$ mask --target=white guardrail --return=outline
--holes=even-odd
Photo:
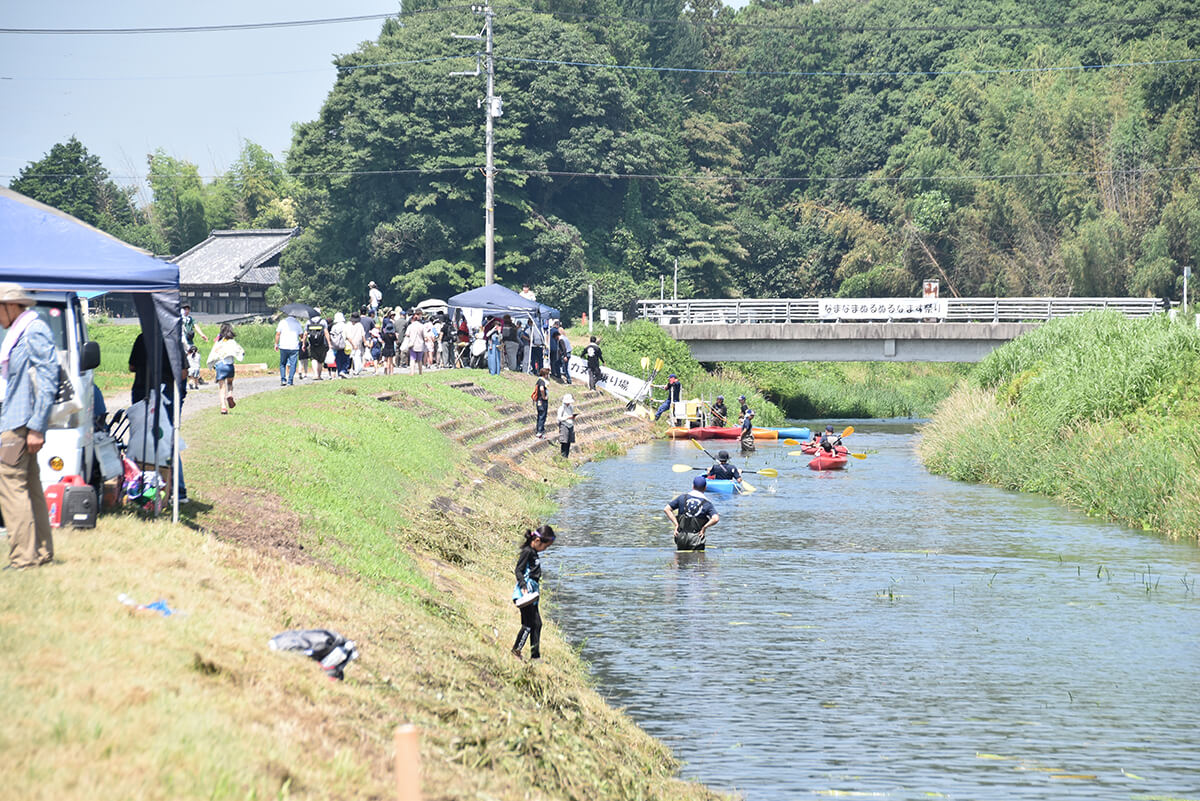
[[[639,318],[665,325],[682,324],[757,324],[854,322],[868,320],[882,321],[1003,322],[1038,322],[1100,309],[1112,309],[1132,317],[1146,317],[1164,310],[1163,301],[1151,298],[1082,298],[943,298],[934,301],[900,298],[858,299],[706,299],[642,300],[638,302]]]

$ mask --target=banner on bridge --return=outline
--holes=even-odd
[[[913,299],[893,298],[871,299],[819,299],[818,304],[818,314],[821,319],[834,320],[921,320],[927,318],[943,319],[946,315],[947,303],[946,299]]]

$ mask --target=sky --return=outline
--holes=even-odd
[[[332,59],[377,36],[383,21],[373,20],[308,27],[222,32],[121,35],[37,35],[0,33],[0,184],[7,186],[23,167],[43,157],[53,145],[74,136],[123,184],[145,176],[147,156],[159,147],[171,156],[197,163],[203,176],[223,173],[237,157],[245,139],[258,143],[280,159],[290,144],[292,123],[314,120],[335,79]],[[213,0],[195,4],[164,3],[160,0],[0,0],[0,28],[97,28],[202,25],[312,19],[395,12],[399,0]]]
[[[197,165],[206,178],[225,172],[237,157],[245,139],[257,143],[282,160],[291,141],[292,124],[315,119],[334,81],[333,56],[354,51],[361,42],[376,38],[383,21],[375,20],[304,27],[241,31],[115,35],[17,34],[0,32],[0,184],[7,186],[23,167],[44,157],[54,145],[75,136],[121,184],[138,184],[144,193],[147,156],[157,149]],[[194,5],[148,0],[0,0],[0,28],[137,28],[269,22],[392,13],[399,9],[399,0],[212,0]],[[749,0],[735,0],[728,5],[743,7]]]

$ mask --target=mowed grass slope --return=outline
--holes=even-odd
[[[420,726],[426,799],[703,799],[717,797],[704,788],[677,780],[671,754],[591,689],[584,666],[554,626],[554,548],[548,554],[542,664],[519,663],[508,652],[519,621],[508,597],[521,529],[549,512],[551,490],[574,477],[550,449],[521,466],[545,480],[506,485],[487,480],[469,450],[437,432],[433,423],[467,417],[466,428],[507,425],[492,404],[445,385],[467,377],[508,399],[528,398],[524,380],[447,370],[424,377],[335,382],[242,398],[231,415],[199,414],[185,431],[189,492],[188,525],[175,526],[119,515],[104,516],[95,532],[58,531],[56,565],[0,579],[0,644],[6,652],[0,698],[7,711],[0,729],[4,797],[27,799],[393,799],[392,732],[402,722]],[[268,651],[268,638],[290,628],[331,628],[357,641],[362,655],[341,683],[327,680],[311,659]],[[162,598],[180,613],[169,617],[133,612],[117,600],[122,592],[143,603]],[[373,399],[383,389],[399,395],[393,404]],[[452,495],[452,511],[429,502]]]
[[[1051,322],[995,351],[976,368],[970,379],[937,409],[933,422],[924,429],[920,453],[930,470],[957,478],[1054,496],[1090,512],[1129,525],[1194,540],[1200,533],[1200,339],[1200,333],[1189,324],[1171,323],[1163,317],[1135,321],[1109,311]]]

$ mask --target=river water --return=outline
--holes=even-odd
[[[779,469],[777,480],[749,476],[758,493],[713,499],[721,516],[705,553],[676,553],[662,508],[696,473],[672,473],[672,464],[708,465],[710,461],[689,443],[658,441],[583,468],[589,478],[559,495],[558,543],[543,559],[550,612],[590,664],[601,693],[674,750],[685,776],[756,801],[841,797],[988,799],[1139,799],[1200,798],[1200,549],[1098,521],[1043,498],[955,482],[926,473],[914,455],[918,437],[911,422],[853,422],[857,431],[846,444],[868,456],[843,472],[815,473],[784,444],[766,443],[739,467]]]

